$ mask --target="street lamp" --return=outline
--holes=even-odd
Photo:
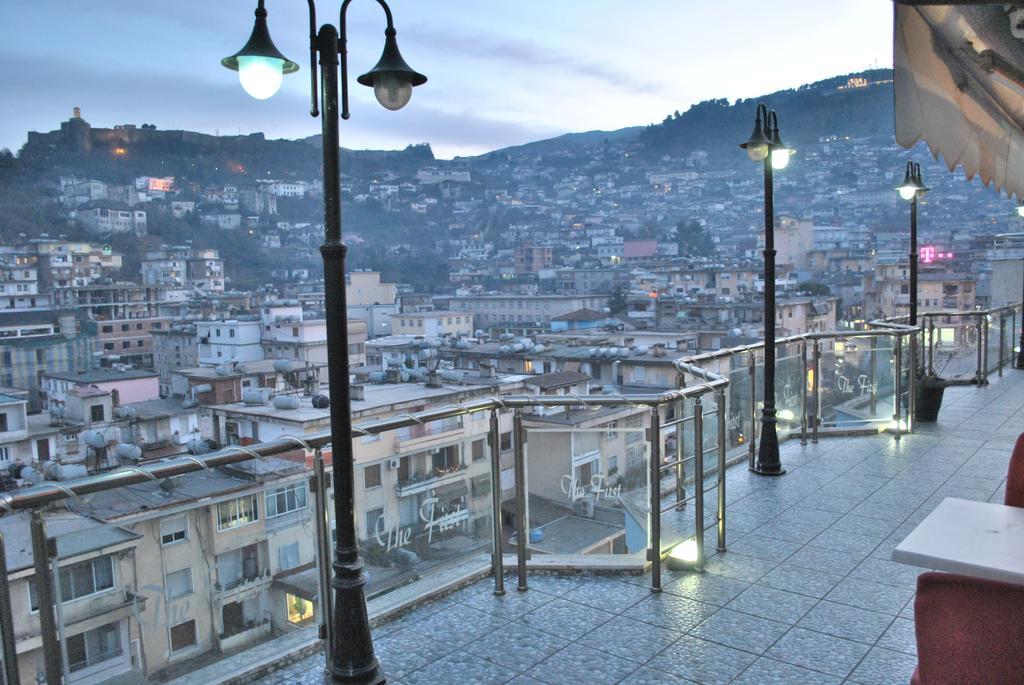
[[[904,181],[896,189],[901,198],[911,203],[910,224],[910,243],[909,264],[910,292],[909,297],[910,315],[909,322],[912,327],[917,325],[918,264],[917,219],[917,210],[918,198],[923,196],[930,189],[924,186],[919,163],[907,161]]]
[[[383,672],[374,654],[364,594],[366,579],[357,544],[354,516],[354,480],[347,335],[347,310],[344,280],[347,246],[342,242],[339,146],[339,62],[341,75],[341,118],[349,119],[346,35],[346,12],[351,0],[341,3],[339,29],[328,23],[317,29],[315,0],[307,0],[310,32],[311,116],[322,115],[322,137],[325,241],[320,249],[324,265],[326,317],[335,517],[337,534],[332,563],[333,598],[323,597],[321,603],[327,616],[328,676],[329,682],[365,685],[385,683]],[[239,52],[221,61],[225,67],[237,71],[244,89],[258,99],[268,98],[278,90],[283,75],[297,71],[298,66],[283,56],[270,40],[264,0],[258,0],[255,26],[248,42]],[[386,14],[385,46],[380,61],[357,81],[374,89],[375,96],[386,109],[398,110],[408,102],[413,88],[426,82],[427,78],[411,69],[402,58],[397,45],[391,11],[384,0],[376,0]],[[318,82],[316,67],[318,56],[320,65]],[[318,83],[322,90],[318,107]]]
[[[1015,365],[1017,369],[1024,369],[1024,286],[1022,286],[1022,299],[1021,322],[1021,331],[1018,354]],[[1019,216],[1024,217],[1024,205],[1022,205],[1017,207],[1017,212]]]
[[[765,264],[764,315],[764,401],[761,420],[761,438],[755,463],[750,466],[750,470],[760,475],[777,476],[784,474],[779,453],[775,396],[775,362],[776,356],[775,333],[775,267],[773,185],[773,169],[783,169],[788,163],[793,150],[784,144],[779,134],[777,114],[761,103],[757,108],[754,129],[749,139],[740,145],[746,152],[751,161],[763,163],[764,188],[765,248],[763,253]]]

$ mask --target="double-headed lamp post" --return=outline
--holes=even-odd
[[[764,217],[765,221],[764,278],[764,400],[761,419],[761,433],[756,462],[749,468],[759,475],[778,476],[786,473],[781,464],[777,432],[777,414],[775,398],[775,362],[776,358],[775,329],[776,316],[775,301],[775,282],[776,278],[774,236],[773,169],[785,169],[794,150],[783,143],[779,134],[777,114],[761,103],[757,109],[754,129],[749,139],[740,145],[747,153],[751,161],[763,163],[764,185]]]
[[[310,32],[311,116],[322,115],[322,136],[325,240],[320,249],[324,265],[325,292],[334,502],[337,534],[332,563],[333,602],[327,597],[320,598],[323,610],[330,606],[327,675],[328,682],[365,685],[385,683],[383,672],[373,652],[364,591],[366,577],[358,550],[354,516],[354,474],[347,338],[347,314],[344,264],[347,248],[342,241],[339,148],[339,63],[341,74],[341,118],[348,119],[347,57],[345,16],[350,0],[341,3],[339,29],[328,23],[317,29],[314,0],[307,0]],[[255,25],[248,41],[239,52],[221,61],[226,68],[237,70],[243,89],[258,99],[270,98],[279,88],[284,75],[298,71],[298,65],[281,55],[270,38],[264,0],[258,0]],[[376,0],[386,14],[385,46],[378,64],[357,79],[360,84],[373,88],[377,100],[387,109],[398,110],[409,101],[413,87],[426,83],[426,77],[407,66],[398,49],[391,11],[384,0]],[[316,66],[318,56],[320,68],[318,81]],[[318,104],[318,83],[321,91]]]
[[[918,280],[918,263],[917,214],[918,198],[923,196],[930,189],[924,186],[920,164],[915,162],[907,162],[904,180],[896,189],[902,199],[910,202],[911,211],[910,217],[909,286],[909,323],[912,327],[917,325]]]
[[[1021,323],[1021,330],[1018,353],[1015,366],[1018,369],[1024,369],[1024,284],[1022,284],[1022,300]],[[1024,217],[1024,205],[1017,207],[1017,212],[1019,216]]]

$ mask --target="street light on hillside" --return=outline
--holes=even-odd
[[[341,118],[349,119],[346,35],[346,12],[351,0],[341,3],[339,29],[328,23],[318,28],[314,0],[309,0],[311,116],[322,115],[322,137],[325,241],[320,249],[324,264],[326,316],[335,516],[337,533],[333,556],[333,601],[321,597],[321,606],[331,608],[328,634],[328,677],[333,683],[374,684],[385,682],[383,672],[373,652],[364,592],[366,577],[358,550],[354,518],[353,461],[347,340],[347,316],[344,262],[347,248],[342,241],[339,148],[339,63],[341,75]],[[298,65],[284,57],[270,39],[264,0],[258,0],[255,24],[249,40],[240,51],[222,60],[223,66],[238,71],[242,87],[256,99],[267,99],[279,90],[283,76],[298,70]],[[384,0],[376,0],[386,15],[385,45],[379,62],[356,81],[372,88],[379,103],[389,110],[398,110],[409,101],[413,87],[426,83],[426,77],[410,68],[399,53],[391,11]],[[318,56],[320,65],[318,81],[316,65]]]
[[[904,180],[896,189],[902,199],[910,202],[911,209],[910,218],[910,235],[909,272],[910,285],[909,304],[910,308],[909,321],[911,326],[917,326],[918,264],[917,213],[918,198],[922,196],[931,189],[924,186],[919,162],[907,162]]]
[[[764,300],[764,401],[761,420],[761,437],[756,460],[749,469],[761,475],[778,476],[786,473],[781,465],[777,433],[777,415],[775,399],[775,362],[776,356],[775,333],[775,264],[773,188],[773,169],[781,170],[786,167],[794,150],[784,144],[779,134],[777,114],[762,104],[757,107],[754,129],[749,139],[739,146],[747,151],[750,161],[763,163],[764,187],[765,247],[764,252],[765,275]]]

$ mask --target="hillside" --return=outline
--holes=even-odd
[[[817,141],[824,131],[840,136],[860,137],[886,135],[891,137],[893,129],[893,93],[891,85],[892,71],[887,69],[877,69],[832,78],[806,85],[732,103],[722,99],[707,100],[692,106],[685,113],[667,116],[662,123],[646,127],[639,136],[642,150],[653,153],[679,154],[694,150],[716,151],[725,148],[735,148],[751,131],[757,104],[762,102],[778,112],[781,136],[789,144],[799,148],[801,143]],[[848,80],[860,77],[871,83],[865,87],[847,88]]]

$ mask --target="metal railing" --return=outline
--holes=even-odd
[[[486,414],[489,455],[491,567],[496,595],[504,592],[503,525],[501,418],[511,412],[515,526],[514,544],[517,590],[527,590],[531,559],[529,501],[531,486],[527,469],[530,410],[535,408],[577,410],[636,408],[645,418],[647,524],[644,563],[650,569],[652,591],[661,591],[661,562],[676,545],[692,540],[696,547],[695,570],[702,570],[705,562],[705,532],[715,527],[717,551],[726,550],[726,468],[731,459],[754,460],[758,434],[762,342],[674,360],[679,388],[662,392],[628,394],[492,396],[354,425],[353,437],[370,436],[476,414]],[[980,312],[931,312],[922,314],[922,327],[910,327],[897,320],[872,322],[870,330],[805,334],[777,339],[777,375],[786,376],[777,386],[782,438],[798,436],[803,444],[825,435],[888,431],[897,439],[913,430],[916,369],[939,370],[945,349],[937,343],[954,334],[943,331],[953,320],[968,321],[977,336],[971,382],[980,382],[1012,361],[1019,304]],[[329,430],[298,437],[286,436],[260,444],[230,446],[206,455],[185,455],[63,482],[50,481],[28,488],[0,493],[0,513],[31,510],[35,568],[40,606],[56,606],[53,583],[58,567],[56,546],[47,535],[41,509],[52,504],[97,493],[284,454],[300,447],[313,454],[310,482],[315,509],[316,562],[321,610],[321,638],[330,642],[330,583],[332,547],[327,509],[330,478],[322,453],[330,444]],[[59,612],[39,611],[48,682],[60,682],[61,636]],[[0,601],[0,627],[7,684],[18,684],[10,601]],[[692,531],[666,541],[663,533],[692,503]],[[705,524],[706,497],[715,494],[713,524]],[[5,569],[0,565],[0,598],[10,595]],[[0,561],[5,541],[0,535]]]

